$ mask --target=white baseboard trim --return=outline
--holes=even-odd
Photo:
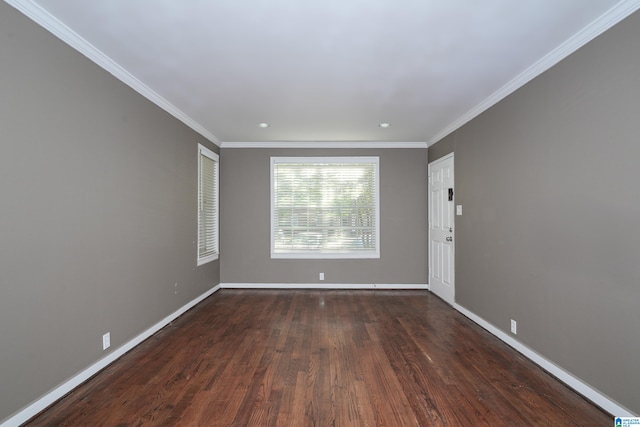
[[[221,283],[185,305],[95,363],[29,405],[3,422],[0,427],[16,427],[26,422],[122,356],[187,311],[217,291],[222,288],[233,289],[354,289],[429,289],[429,284],[293,284],[271,283]],[[538,365],[549,372],[570,387],[594,403],[615,416],[630,417],[638,416],[592,387],[486,321],[458,304],[454,304],[454,308]]]
[[[328,289],[351,290],[363,289],[400,290],[429,290],[429,284],[347,284],[325,283],[221,283],[220,286],[225,289]]]
[[[3,422],[0,427],[15,427],[19,426],[35,416],[80,385],[97,373],[115,361],[184,313],[220,289],[221,285],[216,285],[211,289],[188,303],[179,309],[107,355],[35,401]]]
[[[454,303],[453,307],[474,322],[495,336],[550,373],[575,391],[614,416],[627,417],[633,417],[637,416],[627,409],[562,368],[557,365],[485,320],[467,309],[459,305]]]

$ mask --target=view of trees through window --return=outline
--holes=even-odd
[[[273,163],[273,234],[273,252],[369,252],[376,251],[377,162],[372,161],[361,163],[325,162],[293,163],[282,161]]]

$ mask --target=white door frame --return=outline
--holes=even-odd
[[[450,153],[432,162],[428,163],[428,201],[429,205],[428,218],[429,284],[430,290],[451,305],[455,305],[455,190],[451,201],[446,200],[448,210],[443,208],[443,212],[448,211],[450,216],[449,221],[450,230],[446,230],[446,239],[448,243],[443,243],[442,230],[432,233],[432,215],[434,207],[434,202],[432,199],[432,168],[442,162],[451,161],[451,187],[455,189],[455,168],[454,153]],[[437,258],[443,264],[439,266],[433,265],[436,258],[434,249],[437,245],[445,251],[449,250],[447,263],[443,262],[444,253]],[[448,271],[444,271],[444,264],[448,264]],[[431,234],[436,234],[440,240],[438,240]],[[442,280],[440,280],[434,275],[439,275]]]

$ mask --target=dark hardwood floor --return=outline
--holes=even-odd
[[[216,293],[29,422],[29,426],[147,426],[164,425],[201,426],[594,426],[610,426],[613,418],[579,396],[538,367],[426,291],[223,290]]]

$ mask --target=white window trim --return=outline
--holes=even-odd
[[[344,157],[271,157],[270,174],[270,194],[271,198],[270,215],[270,237],[271,241],[270,248],[271,259],[380,259],[380,179],[379,156],[346,156]],[[275,213],[274,168],[275,163],[375,163],[375,226],[376,230],[375,243],[375,251],[359,252],[275,252],[275,233],[274,235]]]
[[[219,155],[201,144],[198,144],[198,174],[197,221],[197,240],[196,244],[197,260],[197,266],[205,264],[218,259],[219,257],[219,166]],[[215,218],[215,226],[216,228],[214,245],[215,249],[213,254],[202,256],[200,256],[200,243],[201,239],[200,230],[200,216],[199,212],[200,208],[201,182],[201,156],[203,155],[211,159],[216,163],[215,175],[215,184],[214,188],[215,196],[215,209],[216,213]]]

